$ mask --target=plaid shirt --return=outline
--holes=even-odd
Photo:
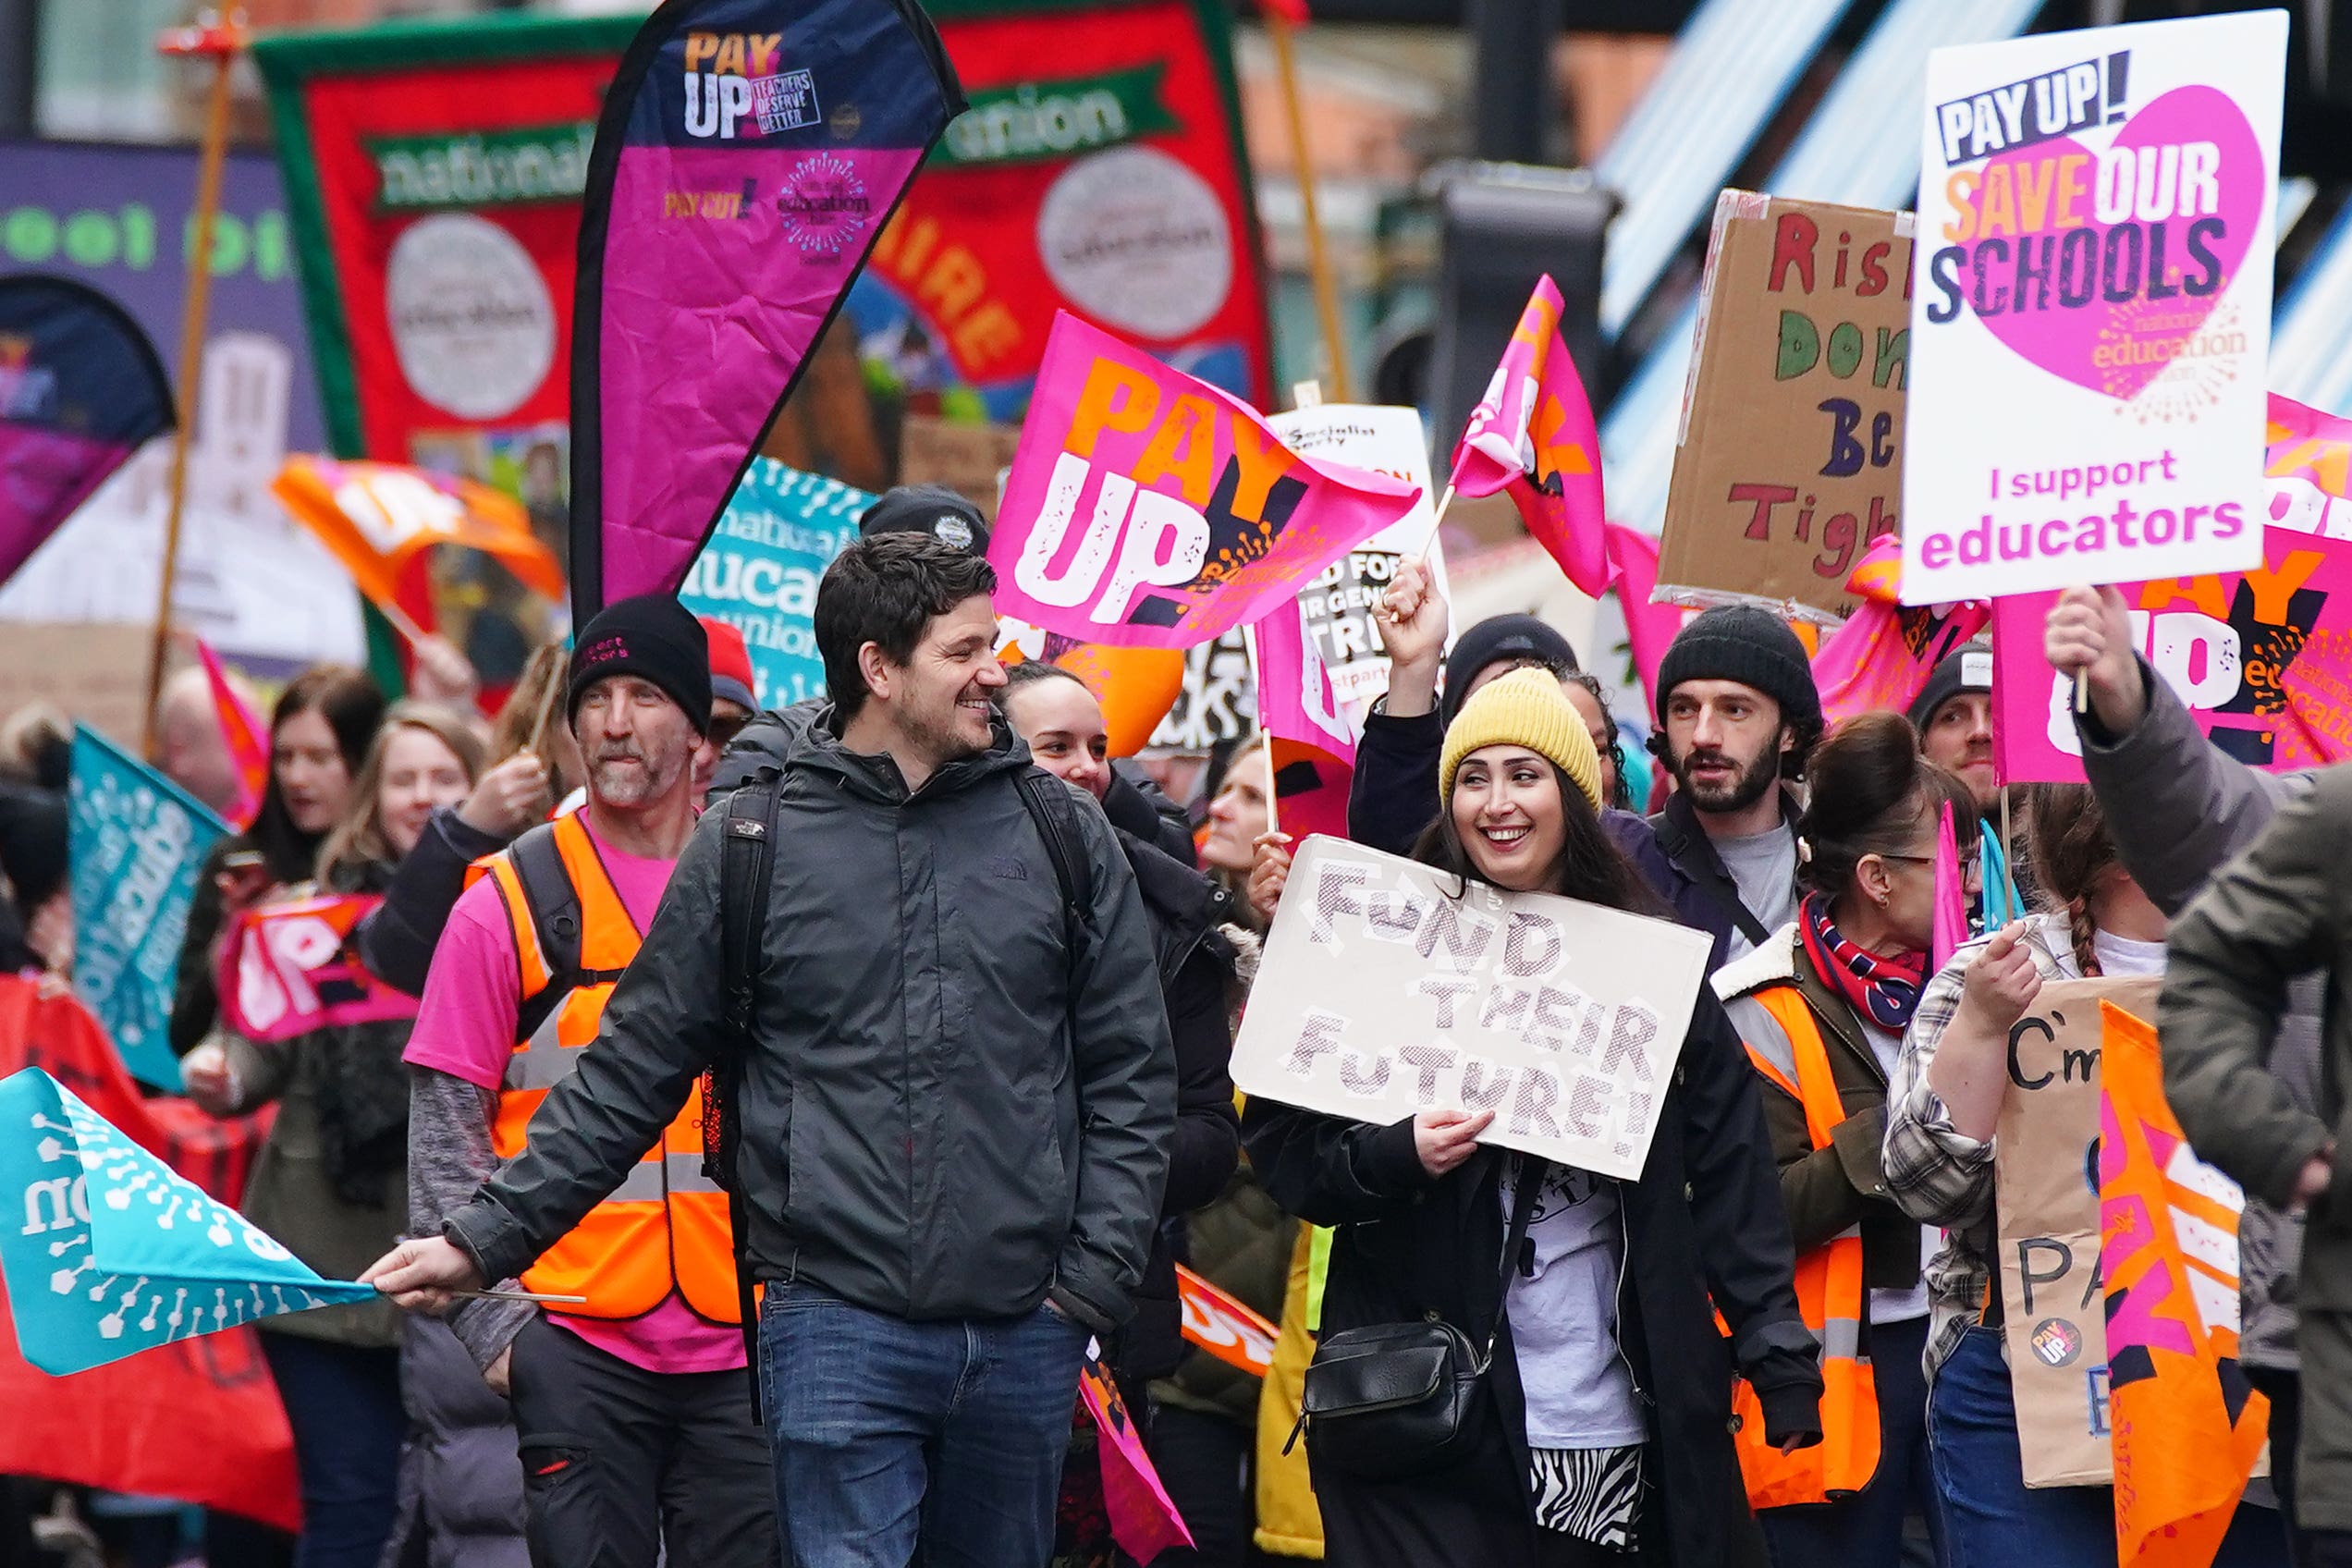
[[[1945,967],[1929,980],[1905,1035],[1889,1086],[1882,1159],[1889,1194],[1912,1219],[1945,1229],[1942,1244],[1924,1272],[1930,1297],[1930,1330],[1924,1363],[1930,1377],[1982,1314],[1991,1281],[1989,1263],[1995,1239],[1994,1144],[1965,1137],[1953,1127],[1947,1107],[1927,1082],[1936,1050],[1960,1004],[1966,968],[1990,938],[1981,937],[1959,948]],[[2043,981],[2080,978],[2064,916],[2040,915],[2040,928],[2027,943]]]

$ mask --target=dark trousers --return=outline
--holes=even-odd
[[[1942,1493],[1952,1568],[2112,1568],[2117,1558],[2112,1487],[2097,1486],[2026,1488],[2012,1388],[1999,1328],[1972,1327],[1937,1374],[1929,1398],[1929,1427],[1936,1473]],[[2273,1568],[2286,1560],[2280,1516],[2268,1509],[2241,1505],[2214,1559],[2215,1568]]]
[[[374,1568],[396,1520],[398,1468],[406,1430],[397,1349],[356,1347],[263,1329],[260,1341],[280,1393],[291,1430],[304,1518],[294,1556],[295,1568]]]
[[[1256,1432],[1225,1417],[1164,1404],[1155,1410],[1147,1449],[1166,1490],[1194,1537],[1194,1550],[1173,1549],[1157,1561],[1159,1568],[1243,1568],[1255,1533],[1251,1466]]]
[[[2281,1518],[2287,1524],[2288,1561],[2292,1568],[2311,1568],[2306,1533],[2294,1525],[2295,1474],[2301,1415],[2300,1379],[2297,1374],[2248,1367],[2248,1379],[2270,1403],[2271,1484],[2280,1504]],[[2352,1568],[2352,1559],[2347,1559],[2347,1568]]]
[[[766,1443],[751,1410],[749,1382],[741,1370],[658,1375],[621,1360],[541,1317],[529,1322],[513,1343],[509,1382],[524,1475],[527,1536],[534,1568],[651,1568],[664,1557],[670,1568],[776,1568],[778,1545]]]
[[[1929,1320],[1922,1318],[1871,1328],[1869,1347],[1878,1403],[1881,1446],[1879,1466],[1869,1484],[1855,1496],[1837,1502],[1789,1506],[1761,1511],[1758,1515],[1776,1568],[1814,1568],[1817,1564],[1847,1562],[1893,1565],[1902,1560],[1905,1515],[1917,1512],[1926,1520],[1939,1566],[1945,1562],[1942,1513],[1927,1437],[1927,1387],[1922,1363]]]
[[[793,1568],[903,1568],[920,1551],[928,1568],[1038,1568],[1053,1550],[1055,1507],[1088,1333],[1046,1308],[1008,1318],[915,1322],[863,1308],[804,1280],[769,1286],[762,1307],[761,1345],[778,1496],[787,1501],[785,1537]]]

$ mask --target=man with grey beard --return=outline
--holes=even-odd
[[[702,1172],[699,1097],[636,1150],[626,1178],[520,1277],[524,1290],[580,1300],[544,1313],[525,1303],[469,1300],[447,1316],[490,1386],[511,1400],[520,1441],[531,1557],[544,1568],[652,1568],[661,1555],[682,1568],[771,1568],[778,1550],[766,1446],[751,1404],[726,1196]],[[635,957],[693,827],[692,761],[709,727],[713,693],[704,629],[672,598],[652,594],[612,604],[580,631],[570,663],[567,713],[587,770],[586,802],[481,863],[435,949],[410,1045],[410,1230],[435,1236],[490,1175],[537,1141],[532,1113],[580,1067],[615,985]]]

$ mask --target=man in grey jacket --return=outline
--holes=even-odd
[[[986,561],[921,534],[891,534],[855,543],[829,569],[819,590],[815,629],[837,705],[819,718],[776,780],[773,866],[739,1109],[748,1266],[766,1285],[760,1347],[783,1531],[797,1568],[860,1568],[909,1562],[921,1535],[932,1559],[990,1568],[1033,1568],[1050,1553],[1058,1478],[1085,1341],[1121,1323],[1149,1249],[1174,1121],[1175,1073],[1145,917],[1124,856],[1091,799],[1072,792],[1084,909],[1072,918],[1042,830],[1017,787],[1028,754],[992,711],[995,575]],[[535,1114],[528,1147],[435,1238],[404,1243],[369,1273],[404,1305],[437,1309],[451,1292],[513,1275],[613,1188],[659,1134],[723,1043],[720,872],[727,814],[713,813],[690,841],[640,953],[610,997],[598,1038]]]
[[[2210,743],[2170,685],[2138,653],[2128,606],[2119,591],[2110,588],[2070,588],[2052,609],[2045,627],[2045,654],[2060,675],[2084,674],[2090,710],[2076,717],[2083,765],[2125,868],[2157,906],[2176,921],[2220,870],[2250,845],[2282,808],[2309,794],[2311,776],[2259,773]],[[2248,1187],[2239,1234],[2242,1302],[2240,1362],[2272,1405],[2272,1485],[2292,1513],[2302,1385],[2297,1342],[2297,1283],[2306,1226],[2300,1207],[2264,1201],[2263,1187],[2242,1170],[2229,1172]],[[2268,1072],[2290,1100],[2307,1113],[2318,1108],[2322,996],[2317,976],[2296,981],[2273,1035],[2265,1042]],[[2165,1067],[2175,1110],[2193,1135],[2200,1105],[2183,1104],[2177,1077],[2184,1061],[2168,1037]]]

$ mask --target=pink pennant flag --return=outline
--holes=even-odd
[[[1940,973],[1956,950],[1969,939],[1967,890],[1957,853],[1952,802],[1945,801],[1941,809],[1933,873],[1933,892],[1929,973]]]
[[[1895,603],[1900,582],[1900,541],[1891,533],[1875,542],[1848,579],[1847,588],[1861,596],[1856,613],[1821,644],[1811,663],[1827,725],[1831,727],[1856,713],[1879,709],[1905,712],[1924,688],[1940,661],[1983,631],[1991,619],[1991,608],[1980,600],[1934,606],[1907,606]]]
[[[1347,808],[1358,737],[1341,713],[1315,635],[1306,628],[1302,609],[1295,602],[1280,607],[1251,630],[1250,638],[1255,653],[1260,727],[1268,737],[1274,779],[1276,824],[1295,839],[1317,833],[1341,839],[1347,838]]]
[[[208,684],[224,743],[235,770],[238,792],[225,815],[239,832],[250,827],[259,812],[268,781],[270,753],[265,729],[232,684],[215,653],[199,638],[195,644]]]
[[[1485,496],[1508,488],[1525,525],[1580,591],[1598,598],[1614,577],[1607,547],[1600,449],[1592,410],[1574,364],[1558,332],[1563,300],[1550,276],[1540,277],[1483,399],[1474,410],[1454,454],[1450,484],[1464,496]]]
[[[1184,649],[1271,614],[1331,562],[1405,514],[1421,492],[1411,484],[1294,453],[1244,403],[1064,312],[1053,326],[990,543],[989,558],[998,573],[998,611],[1089,643]]]
[[[1661,660],[1684,622],[1686,613],[1681,606],[1652,603],[1660,560],[1660,541],[1656,536],[1612,522],[1605,530],[1611,571],[1627,628],[1630,652],[1652,711],[1658,699],[1657,678]]]
[[[1136,1562],[1147,1564],[1159,1553],[1173,1547],[1194,1547],[1194,1538],[1159,1479],[1113,1381],[1100,1361],[1098,1348],[1091,1344],[1080,1376],[1081,1398],[1098,1428],[1098,1452],[1105,1506],[1116,1545]]]

